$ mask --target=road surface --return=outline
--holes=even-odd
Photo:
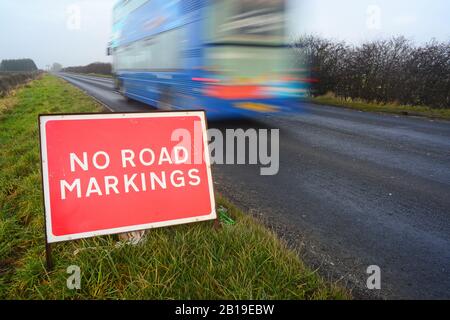
[[[213,172],[216,189],[244,209],[257,216],[297,250],[306,263],[313,267],[320,267],[319,272],[325,277],[348,285],[359,298],[450,298],[450,122],[362,112],[333,107],[304,104],[302,114],[286,117],[268,116],[255,120],[209,123],[210,128],[280,128],[280,172],[274,176],[259,176],[259,167],[243,165],[215,165]],[[60,74],[63,78],[82,89],[106,105],[112,111],[147,111],[150,107],[137,102],[129,103],[112,90],[112,80],[86,76]],[[381,267],[381,290],[366,289],[367,269],[371,264]]]

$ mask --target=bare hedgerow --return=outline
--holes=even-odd
[[[38,71],[33,72],[0,72],[0,97],[4,97],[10,91],[18,86],[38,77],[42,73]]]
[[[84,66],[77,66],[64,68],[60,71],[67,72],[79,73],[88,74],[99,74],[110,75],[112,72],[112,65],[109,63],[105,63],[97,62]]]
[[[351,46],[346,43],[313,36],[303,36],[292,45],[299,55],[300,63],[310,65],[312,76],[320,81],[312,83],[312,95],[322,95],[332,91],[336,96],[344,98],[357,98],[372,102],[389,103],[396,103],[408,105],[423,105],[438,108],[450,108],[450,43],[443,43],[433,40],[421,46],[415,45],[403,37],[397,37],[387,40],[370,41],[358,46]]]

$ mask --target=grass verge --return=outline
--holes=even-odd
[[[362,111],[377,112],[396,114],[402,115],[419,116],[441,119],[450,120],[450,109],[439,109],[422,106],[413,106],[394,104],[385,104],[371,103],[358,99],[345,99],[337,97],[330,93],[322,96],[314,97],[310,100],[314,103],[348,108]]]
[[[295,252],[291,251],[273,234],[250,216],[241,212],[226,200],[218,195],[217,204],[227,208],[230,216],[237,222],[233,225],[226,225],[216,231],[210,222],[152,230],[147,233],[145,242],[137,246],[117,246],[117,236],[107,236],[58,244],[54,246],[55,269],[49,273],[45,271],[44,236],[44,224],[41,194],[37,117],[39,113],[85,112],[99,111],[101,107],[80,91],[59,79],[49,75],[17,91],[13,106],[0,110],[0,299],[333,299],[350,298],[349,294],[336,284],[326,282],[301,262]],[[77,265],[81,270],[81,290],[67,290],[67,267]]]

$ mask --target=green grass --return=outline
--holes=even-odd
[[[318,104],[330,105],[364,111],[375,112],[389,113],[402,115],[419,116],[450,120],[450,109],[439,109],[422,106],[413,106],[394,104],[396,103],[387,104],[371,103],[358,99],[345,99],[337,97],[334,94],[330,93],[325,95],[311,98],[311,101]]]
[[[56,244],[53,250],[55,266],[52,272],[45,271],[44,226],[38,144],[37,114],[42,113],[83,112],[99,111],[101,107],[80,91],[57,78],[47,75],[16,92],[14,105],[0,111],[0,299],[341,299],[350,298],[349,294],[337,284],[324,281],[316,272],[306,268],[295,252],[291,251],[270,231],[250,216],[241,212],[221,196],[217,198],[218,205],[226,207],[230,216],[236,221],[236,225],[226,225],[215,231],[212,222],[207,222],[152,230],[147,233],[145,242],[137,246],[116,246],[118,240],[116,236],[107,236]],[[79,266],[82,274],[80,290],[69,290],[66,285],[67,275],[66,270],[71,265]]]

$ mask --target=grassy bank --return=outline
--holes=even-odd
[[[356,99],[345,99],[339,98],[331,94],[315,97],[310,101],[319,104],[329,105],[348,108],[363,111],[378,112],[396,114],[402,115],[419,116],[442,119],[450,120],[450,109],[438,109],[421,106],[412,106],[393,104],[385,104],[371,103]]]
[[[0,112],[0,299],[208,299],[325,299],[348,298],[348,294],[336,285],[324,281],[313,271],[304,266],[295,253],[289,250],[274,235],[251,217],[241,212],[219,196],[217,200],[218,204],[228,209],[228,213],[237,223],[233,225],[225,225],[216,231],[210,222],[153,230],[147,233],[145,243],[135,246],[117,246],[117,236],[108,236],[59,244],[54,247],[55,269],[49,273],[45,272],[44,235],[44,225],[41,189],[38,141],[37,114],[42,113],[85,112],[99,111],[101,107],[80,91],[57,78],[47,75],[17,91],[13,100],[8,102]],[[66,270],[71,264],[79,266],[82,274],[81,289],[73,291],[66,288],[67,275]]]
[[[41,75],[42,72],[36,71],[34,72],[0,72],[0,98],[5,96],[15,88],[21,85],[25,84],[33,79],[35,79]]]

